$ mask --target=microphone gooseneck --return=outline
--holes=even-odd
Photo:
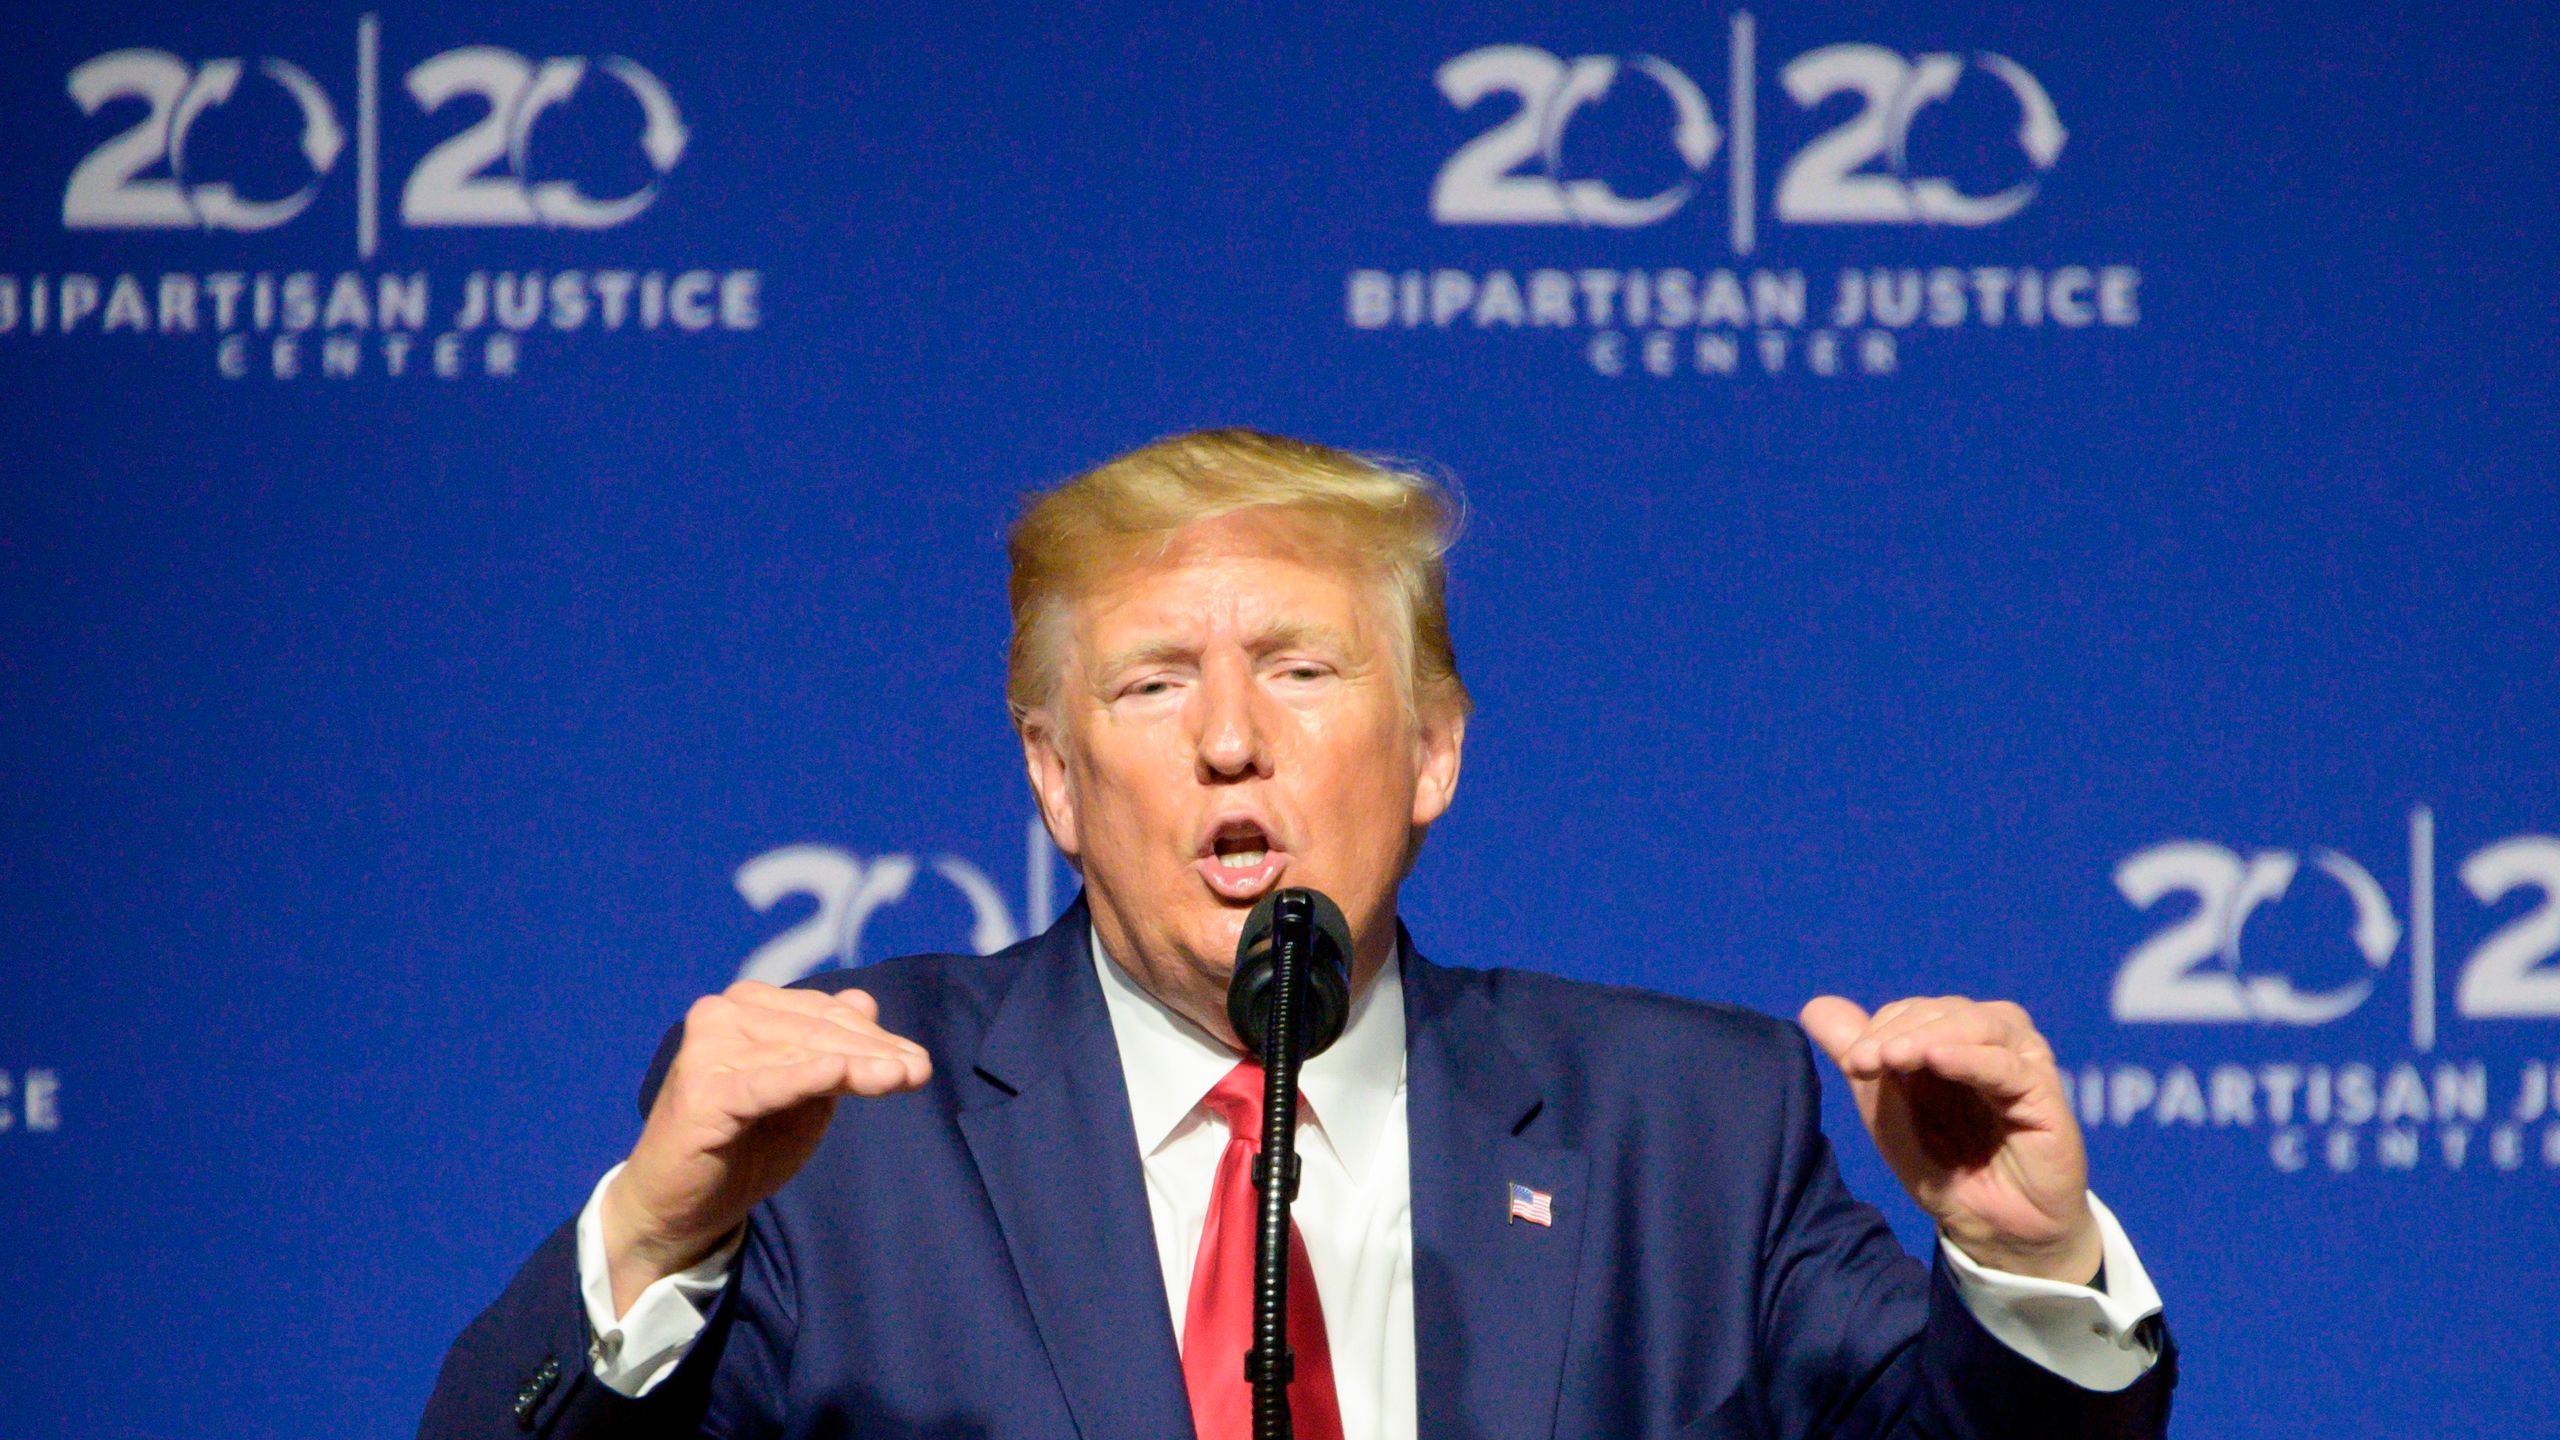
[[[1253,1170],[1259,1198],[1252,1347],[1242,1359],[1253,1393],[1254,1440],[1292,1440],[1287,1391],[1295,1358],[1287,1344],[1289,1213],[1298,1188],[1299,1164],[1294,1145],[1300,1066],[1340,1037],[1349,1013],[1348,966],[1352,948],[1348,925],[1337,905],[1318,891],[1295,887],[1275,892],[1256,905],[1243,927],[1228,995],[1229,1021],[1264,1070],[1262,1145]]]

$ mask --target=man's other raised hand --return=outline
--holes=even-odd
[[[696,1002],[686,1015],[681,1042],[651,1106],[642,1135],[602,1199],[601,1218],[617,1314],[625,1313],[648,1285],[709,1255],[812,1156],[840,1096],[885,1096],[920,1088],[932,1074],[924,1048],[881,1027],[875,999],[859,989],[829,994],[742,981]]]
[[[2103,1258],[2101,1235],[2088,1201],[2086,1149],[2050,1048],[2021,1006],[1954,996],[1898,1000],[1870,1013],[1846,998],[1823,995],[1804,1006],[1799,1022],[1847,1078],[1864,1123],[1891,1170],[1943,1233],[1979,1264],[2011,1273],[2084,1285],[2093,1281]]]

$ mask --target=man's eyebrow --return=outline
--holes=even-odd
[[[1130,646],[1102,658],[1096,670],[1104,674],[1156,665],[1191,661],[1198,656],[1195,648],[1179,640],[1161,639]]]
[[[1303,648],[1329,652],[1338,655],[1349,653],[1353,647],[1350,636],[1335,626],[1309,621],[1279,621],[1265,628],[1255,636],[1248,648],[1258,655],[1277,651]]]
[[[1294,649],[1308,649],[1345,656],[1353,649],[1351,637],[1339,628],[1318,622],[1286,620],[1273,622],[1255,634],[1246,647],[1257,656]],[[1106,675],[1158,665],[1189,663],[1198,660],[1197,648],[1184,641],[1169,638],[1141,642],[1102,657],[1096,672]]]

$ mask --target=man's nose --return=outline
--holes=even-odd
[[[1254,683],[1250,665],[1238,659],[1220,659],[1204,665],[1200,691],[1200,718],[1196,753],[1203,782],[1269,776],[1268,735],[1260,696]]]

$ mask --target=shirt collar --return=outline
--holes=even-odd
[[[1306,1062],[1299,1077],[1310,1115],[1302,1131],[1317,1134],[1356,1183],[1366,1175],[1405,1080],[1405,1031],[1400,945],[1365,991],[1355,999],[1343,1035],[1323,1053]],[[1200,1112],[1199,1103],[1242,1057],[1145,990],[1112,959],[1094,931],[1091,948],[1124,1069],[1135,1131],[1142,1155],[1154,1155]]]

